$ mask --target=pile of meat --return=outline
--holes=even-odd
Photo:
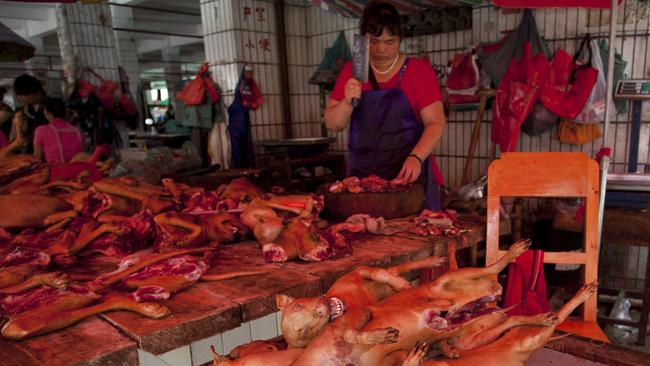
[[[318,216],[323,207],[323,198],[313,195],[268,195],[246,179],[236,179],[212,192],[165,179],[157,185],[128,178],[108,179],[85,163],[65,171],[68,176],[51,180],[52,167],[44,166],[26,158],[16,158],[15,164],[5,163],[0,169],[0,182],[4,195],[0,195],[0,316],[3,322],[2,335],[12,339],[21,339],[61,329],[94,314],[117,309],[134,311],[153,318],[165,317],[170,311],[154,301],[168,298],[202,280],[216,280],[263,273],[269,270],[252,269],[220,275],[206,275],[220,245],[240,241],[252,234],[259,241],[263,257],[272,262],[295,260],[319,261],[348,253],[352,250],[346,240],[327,240],[327,233],[321,235]]]
[[[353,193],[365,193],[370,192],[370,193],[393,192],[409,189],[409,185],[405,184],[401,181],[395,180],[389,181],[375,175],[372,175],[365,178],[350,177],[346,178],[341,181],[337,181],[331,184],[328,188],[329,192],[334,193],[342,193],[346,192]]]
[[[450,236],[459,235],[466,231],[459,225],[456,211],[452,210],[437,211],[427,210],[425,209],[420,215],[411,219],[412,224],[408,227],[407,231],[420,236]]]

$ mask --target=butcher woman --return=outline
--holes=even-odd
[[[372,3],[365,8],[360,23],[360,32],[369,38],[370,71],[368,83],[363,83],[352,77],[352,65],[349,61],[341,71],[329,100],[325,113],[325,123],[329,130],[342,131],[349,125],[348,176],[365,177],[374,174],[389,180],[396,179],[406,184],[419,180],[425,183],[425,208],[440,209],[440,191],[441,175],[431,157],[434,149],[441,137],[445,124],[444,110],[438,80],[430,64],[422,59],[409,58],[399,52],[402,32],[400,16],[395,8],[387,3]],[[352,104],[353,97],[361,100],[359,106],[354,108]]]

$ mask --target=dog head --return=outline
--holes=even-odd
[[[278,307],[282,312],[281,323],[281,328],[285,339],[290,347],[299,348],[305,347],[309,342],[319,334],[330,320],[332,314],[330,300],[325,297],[319,297],[296,299],[289,296],[278,294],[276,297],[276,303]]]

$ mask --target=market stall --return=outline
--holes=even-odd
[[[648,184],[640,175],[610,175],[610,159],[624,155],[630,173],[643,166],[647,131],[641,102],[650,91],[650,82],[632,78],[614,92],[618,8],[622,1],[417,1],[403,0],[384,3],[325,0],[308,2],[237,4],[226,10],[211,1],[199,3],[200,13],[126,4],[56,5],[63,69],[72,92],[66,108],[62,100],[50,97],[37,79],[26,76],[33,89],[14,83],[18,106],[11,138],[0,149],[0,359],[16,365],[174,364],[197,365],[213,360],[213,365],[394,365],[409,366],[571,363],[637,365],[647,363],[645,354],[616,346],[616,333],[635,329],[639,345],[645,340],[650,300],[650,280],[641,281],[642,293],[603,291],[604,274],[624,270],[602,252],[604,240],[645,247],[644,216],[635,211],[648,207],[638,189]],[[206,42],[191,78],[172,79],[188,70],[171,71],[164,83],[166,95],[145,93],[139,109],[128,82],[138,75],[139,51],[148,59],[162,57],[170,65],[183,65],[192,45],[181,44],[182,34],[164,30],[171,38],[158,42],[113,38],[113,30],[123,33],[148,14],[176,11],[180,19],[167,19],[170,28],[177,27]],[[610,137],[615,106],[611,95],[632,100],[630,138]],[[531,11],[531,8],[579,7],[604,10],[566,15]],[[85,32],[76,20],[83,15],[97,33],[81,46],[75,35]],[[606,26],[604,15],[609,16],[609,51],[590,34]],[[589,142],[592,149],[602,136],[601,152],[561,146]],[[172,105],[183,110],[183,121],[162,126],[165,119],[174,122]],[[138,109],[144,110],[144,128],[127,131],[138,119]],[[185,22],[201,17],[202,35]],[[536,205],[525,210],[515,197],[525,197]],[[560,18],[565,32],[547,36]],[[640,250],[636,267],[650,267]],[[629,317],[631,307],[641,308],[638,321]],[[490,129],[484,127],[485,112],[491,109]],[[607,148],[613,142],[620,145],[610,158]],[[547,287],[546,278],[565,277]],[[130,64],[127,72],[113,60]],[[557,126],[557,143],[549,134]],[[562,197],[546,205],[545,197]],[[600,327],[617,324],[606,333]],[[547,228],[538,223],[551,217]]]

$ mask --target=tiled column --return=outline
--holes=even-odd
[[[72,85],[77,77],[88,78],[94,82],[99,82],[92,77],[80,72],[86,67],[90,67],[105,79],[119,81],[117,49],[112,24],[112,18],[109,6],[105,3],[95,4],[82,4],[77,2],[72,4],[63,4],[57,5],[56,13],[57,19],[57,30],[67,84]]]
[[[117,56],[119,64],[124,70],[129,79],[129,86],[130,92],[139,107],[142,97],[140,91],[140,68],[138,58],[138,52],[136,42],[132,35],[126,32],[114,32],[117,52]],[[114,6],[110,8],[113,17],[113,21],[116,27],[125,28],[134,28],[134,24],[132,8]]]
[[[203,0],[201,4],[202,19],[206,59],[212,64],[210,69],[216,82],[218,82],[223,90],[226,104],[230,104],[234,95],[234,90],[244,63],[252,63],[255,68],[255,78],[265,98],[265,104],[259,109],[251,113],[253,141],[283,137],[282,112],[278,58],[278,48],[276,36],[275,13],[273,1],[235,0]]]

